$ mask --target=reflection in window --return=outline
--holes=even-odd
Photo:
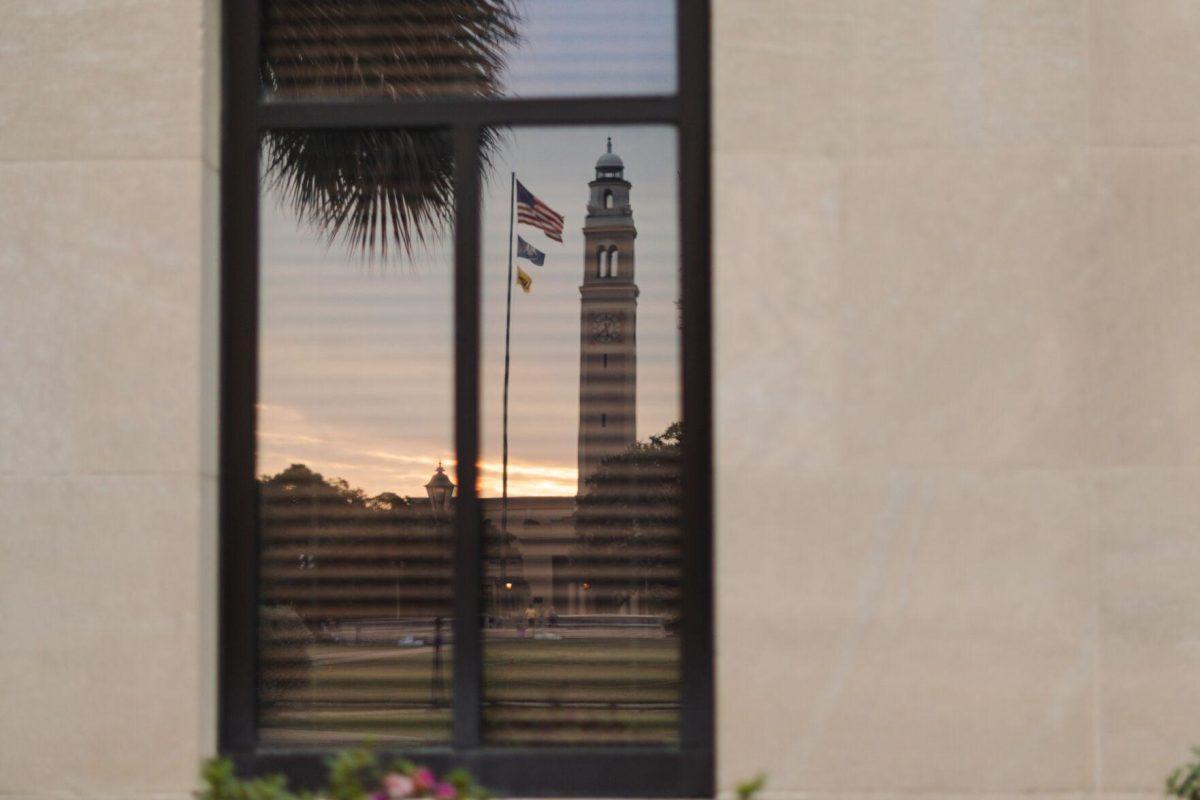
[[[512,294],[508,436],[503,435],[509,205],[508,186],[498,181],[484,193],[484,340],[480,493],[485,524],[484,743],[513,746],[672,744],[678,741],[680,698],[680,505],[679,268],[674,129],[661,127],[585,129],[510,129],[495,168],[515,175],[539,200],[567,217],[561,245],[532,226],[518,226],[517,233],[545,253],[545,264],[531,267],[533,290]],[[507,496],[501,480],[507,451]]]
[[[438,184],[451,170],[448,136],[439,131],[377,131],[326,135],[319,131],[273,134],[264,141],[265,182],[261,205],[259,393],[257,453],[260,572],[258,725],[263,743],[319,746],[372,738],[391,743],[445,743],[451,732],[453,577],[453,479],[440,462],[453,455],[453,269],[447,233],[453,203]],[[381,213],[395,226],[388,235],[406,255],[403,265],[363,259],[385,246],[379,239],[350,238],[348,248],[327,246],[340,225],[377,229]],[[347,171],[355,146],[366,149],[354,195],[333,176]],[[392,158],[409,152],[437,155],[418,169],[395,167]],[[344,203],[347,215],[326,216],[313,194]],[[358,203],[373,191],[388,195],[383,204]],[[274,158],[295,151],[304,157],[281,166]]]
[[[675,10],[673,0],[591,0],[585,3],[544,0],[265,0],[260,76],[264,93],[273,97],[302,98],[372,97],[391,98],[669,94],[675,92]]]
[[[373,738],[391,753],[462,755],[482,766],[500,790],[621,796],[638,791],[653,770],[654,793],[711,796],[711,718],[706,492],[690,495],[686,532],[680,510],[681,280],[708,282],[707,231],[688,231],[692,264],[680,261],[680,204],[706,212],[707,158],[695,147],[680,170],[676,144],[707,141],[707,82],[677,83],[677,59],[700,76],[707,51],[707,5],[645,0],[252,0],[227,6],[238,29],[262,32],[257,43],[230,39],[233,80],[260,79],[260,97],[230,105],[225,153],[235,174],[260,177],[259,214],[229,214],[227,310],[232,328],[259,336],[256,359],[235,335],[223,361],[230,469],[222,480],[230,630],[222,748],[254,765],[281,757],[294,777],[312,772],[329,749]],[[511,103],[507,97],[586,96],[597,120],[609,114],[641,125],[578,127],[576,102]],[[280,99],[308,128],[261,129]],[[681,625],[681,546],[692,566],[686,632]],[[224,183],[226,209],[243,208],[253,181]],[[688,370],[688,396],[707,408],[707,375]],[[528,770],[528,753],[508,746],[535,744],[545,752],[547,769]],[[455,200],[473,226],[453,248]],[[467,154],[484,175],[455,174],[454,155]],[[706,470],[709,432],[700,429],[694,465]],[[513,239],[512,174],[525,241]],[[707,356],[704,332],[688,325],[689,347]],[[676,54],[676,14],[691,33]],[[394,130],[397,119],[422,120],[423,129]],[[468,435],[455,443],[455,405]],[[261,152],[236,145],[262,133]],[[505,127],[478,131],[481,118]],[[633,106],[613,95],[643,95]]]
[[[521,42],[515,0],[342,0],[320,2],[312,0],[265,0],[261,73],[264,92],[279,97],[308,98],[360,96],[413,97],[456,95],[498,95],[501,77],[510,50]]]

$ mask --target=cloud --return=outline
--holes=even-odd
[[[259,428],[258,474],[275,474],[295,463],[303,463],[330,478],[339,477],[372,495],[390,491],[403,495],[422,496],[424,484],[431,476],[440,461],[456,480],[456,462],[451,453],[433,448],[408,452],[380,448],[380,442],[374,438],[356,439],[347,438],[344,430],[324,427],[312,420],[303,410],[275,404],[260,404],[258,408]],[[576,489],[577,469],[563,464],[513,460],[509,464],[509,491],[512,496],[573,495]],[[479,489],[482,496],[499,496],[502,489],[502,462],[484,459],[479,464]]]

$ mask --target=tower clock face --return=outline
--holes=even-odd
[[[620,320],[616,315],[609,313],[599,313],[593,316],[591,331],[593,341],[601,344],[621,341],[621,329]]]

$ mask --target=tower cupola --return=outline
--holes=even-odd
[[[622,159],[612,151],[612,138],[607,137],[607,151],[601,155],[596,164],[596,180],[623,180],[624,165]]]
[[[598,159],[595,166],[595,179],[589,183],[590,192],[584,229],[616,226],[620,227],[631,226],[630,190],[631,185],[624,177],[624,163],[620,156],[612,151],[612,139],[608,136],[606,150]]]

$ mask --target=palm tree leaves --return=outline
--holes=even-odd
[[[330,243],[340,239],[349,251],[387,259],[389,240],[411,256],[414,245],[445,232],[453,218],[453,144],[447,132],[438,130],[393,129],[357,131],[273,131],[264,141],[265,178],[299,220],[321,231]]]
[[[507,50],[519,41],[515,0],[269,0],[265,9],[261,84],[268,95],[280,99],[415,98],[453,95],[488,96],[499,94]],[[266,133],[263,146],[265,181],[302,223],[319,230],[330,244],[340,240],[351,253],[386,259],[391,246],[411,257],[414,248],[447,232],[453,217],[453,143],[446,131],[423,129],[380,130],[279,130]],[[486,131],[481,146],[485,165],[499,140],[494,131]]]
[[[261,77],[264,90],[272,97],[300,98],[493,96],[501,91],[500,76],[505,65],[507,49],[519,42],[517,26],[520,20],[512,0],[269,0],[264,7],[264,33]]]

